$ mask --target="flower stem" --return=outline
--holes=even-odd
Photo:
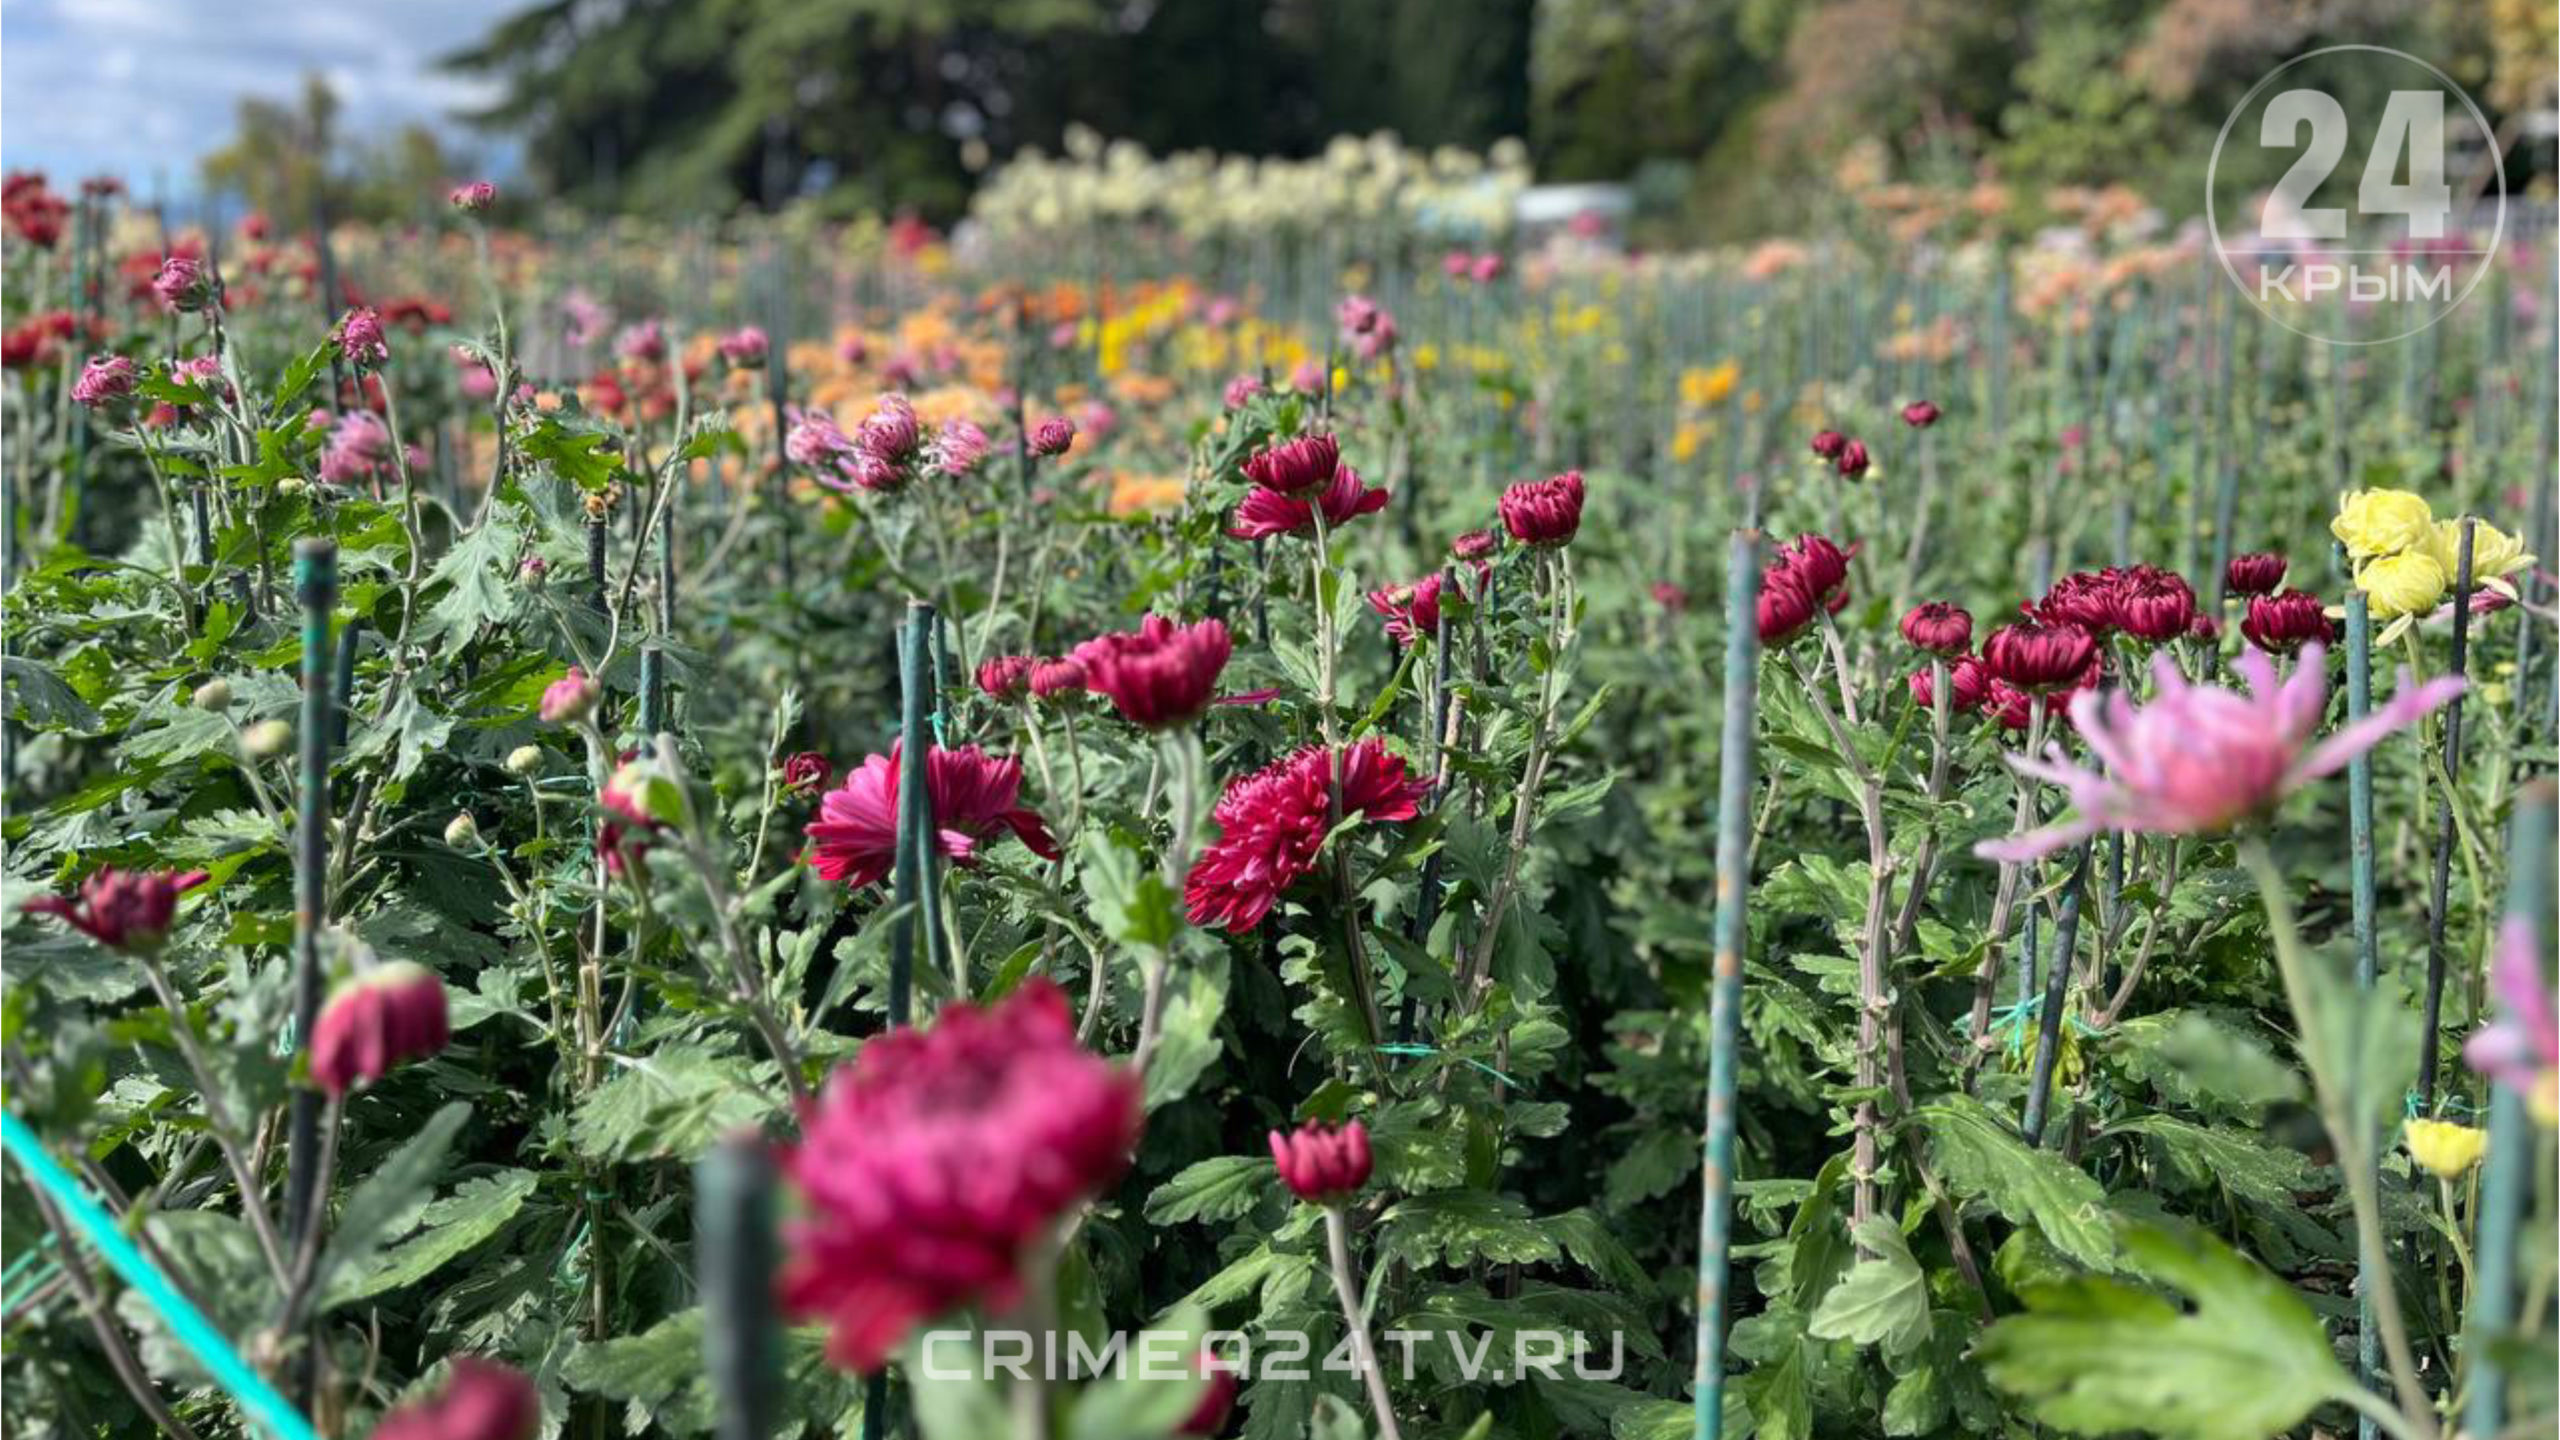
[[[2349,1106],[2349,1091],[2331,1070],[2327,1031],[2310,958],[2303,949],[2283,876],[2260,834],[2241,835],[2237,853],[2258,884],[2286,997],[2300,1033],[2300,1050],[2312,1078],[2316,1102],[2336,1150],[2356,1223],[2361,1261],[2378,1282],[2371,1296],[2404,1426],[2394,1433],[2430,1440],[2439,1433],[2415,1367],[2396,1288],[2388,1272],[2375,1171],[2368,1161],[2369,1127]]]
[[[1378,1440],[1401,1440],[1389,1393],[1362,1314],[1360,1290],[1349,1247],[1347,1220],[1342,1206],[1328,1205],[1324,1210],[1331,1273],[1357,1366],[1361,1371],[1377,1424]]]

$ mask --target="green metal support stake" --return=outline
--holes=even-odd
[[[640,712],[639,727],[644,736],[653,737],[668,729],[667,703],[663,648],[655,643],[644,645],[640,652]]]
[[[296,835],[296,923],[294,953],[296,1043],[307,1046],[315,1030],[325,991],[319,940],[326,921],[331,736],[333,732],[331,618],[338,591],[337,548],[332,540],[305,537],[294,545],[294,584],[303,617],[302,703],[298,728],[300,762]],[[285,1228],[289,1251],[297,1251],[320,1218],[317,1212],[323,1102],[318,1090],[306,1086],[294,1092],[289,1121]],[[307,1405],[314,1372],[306,1363],[298,1386]]]
[[[2518,1241],[2541,1139],[2526,1112],[2525,1097],[2511,1084],[2492,1083],[2487,1148],[2480,1184],[2477,1279],[2464,1339],[2474,1365],[2463,1432],[2476,1437],[2496,1436],[2505,1427],[2507,1378],[2497,1345],[2516,1317],[2515,1281],[2520,1272]],[[2519,796],[2514,815],[2506,924],[2526,926],[2538,967],[2552,945],[2555,800],[2560,790],[2548,776],[2527,787]]]
[[[727,1138],[707,1152],[696,1168],[696,1272],[704,1307],[704,1359],[717,1401],[717,1440],[767,1440],[774,1427],[775,1398],[781,1393],[780,1345],[771,1290],[778,1256],[774,1230],[775,1182],[771,1155],[760,1134],[744,1133]]]
[[[2086,882],[2093,846],[2082,844],[2062,896],[2060,912],[2054,928],[2054,945],[2041,1002],[2038,1042],[2021,1130],[2031,1148],[2040,1144],[2059,1054],[2063,1020]]]
[[[2351,898],[2355,953],[2354,977],[2359,990],[2371,990],[2378,981],[2377,897],[2375,871],[2374,780],[2372,753],[2369,749],[2350,762],[2348,777],[2351,837]],[[2372,628],[2368,597],[2360,590],[2350,588],[2346,601],[2347,711],[2350,726],[2370,714],[2372,706],[2371,665]],[[2372,1289],[2379,1279],[2361,1257],[2354,1288],[2357,1304],[2357,1368],[2359,1383],[2378,1390],[2382,1363],[2380,1339],[2373,1312]],[[2358,1417],[2358,1440],[2377,1440],[2378,1427],[2370,1416]],[[2362,1097],[2353,1097],[2356,1113],[2364,1113]]]
[[[1706,1099],[1697,1324],[1697,1366],[1694,1379],[1695,1429],[1698,1440],[1721,1440],[1723,1421],[1726,1292],[1729,1268],[1744,953],[1746,948],[1756,733],[1757,622],[1762,536],[1754,528],[1734,532],[1727,561],[1725,666],[1717,823],[1715,941],[1710,1016],[1710,1066]]]
[[[889,1011],[892,1025],[907,1023],[911,1010],[912,977],[917,950],[916,935],[921,929],[927,963],[939,964],[943,947],[933,881],[932,840],[934,829],[929,781],[933,695],[929,679],[935,614],[931,604],[910,600],[899,646],[902,703],[898,803],[898,848],[894,873],[895,903],[907,911],[893,933]]]

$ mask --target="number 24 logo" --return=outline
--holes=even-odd
[[[2396,214],[2406,217],[2412,239],[2441,239],[2452,202],[2444,177],[2444,97],[2440,91],[2392,91],[2359,183],[2356,208],[2365,215]],[[2334,170],[2347,148],[2350,127],[2346,112],[2336,99],[2319,90],[2297,89],[2278,94],[2265,108],[2258,141],[2267,148],[2295,148],[2303,126],[2310,129],[2309,142],[2270,194],[2261,213],[2261,234],[2268,239],[2293,241],[2336,240],[2347,237],[2346,210],[2308,205],[2309,200]],[[2408,157],[2408,183],[2397,180],[2402,153]]]

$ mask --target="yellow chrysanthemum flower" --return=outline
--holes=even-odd
[[[2425,498],[2408,491],[2366,490],[2341,495],[2339,512],[2330,525],[2333,536],[2346,546],[2352,559],[2362,560],[2391,555],[2418,546],[2426,545],[2432,540],[2434,520]]]
[[[2473,552],[2472,575],[2475,584],[2486,585],[2529,568],[2536,558],[2525,551],[2521,536],[2505,534],[2486,521],[2473,520]],[[2462,520],[2442,520],[2434,523],[2428,541],[2428,552],[2448,576],[2458,574]]]
[[[2485,1151],[2488,1136],[2483,1130],[2453,1122],[2428,1119],[2410,1119],[2404,1124],[2404,1143],[2415,1162],[2430,1173],[2447,1180],[2459,1179],[2480,1161]]]
[[[2356,584],[2369,598],[2375,618],[2385,620],[2424,615],[2442,601],[2450,581],[2445,570],[2426,549],[2416,549],[2382,555],[2368,561],[2356,571]]]

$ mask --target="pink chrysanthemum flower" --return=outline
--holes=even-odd
[[[1079,1047],[1067,998],[1046,978],[1035,977],[993,1007],[956,1003],[944,1008],[930,1029],[906,1027],[869,1041],[802,1112],[803,1140],[782,1152],[782,1169],[804,1200],[802,1215],[788,1226],[780,1292],[787,1311],[829,1323],[829,1360],[857,1371],[876,1371],[919,1322],[969,1306],[1002,1314],[1022,1297],[1022,1268],[1044,1236],[1075,1206],[1115,1184],[1128,1167],[1144,1120],[1139,1077]]]
[[[2461,677],[2441,677],[2417,685],[2404,669],[2396,695],[2383,707],[2312,747],[2326,705],[2321,646],[2309,646],[2290,676],[2279,679],[2270,658],[2256,650],[2245,651],[2234,663],[2250,683],[2250,694],[2189,683],[2166,657],[2154,661],[2156,697],[2139,708],[2123,690],[2076,692],[2069,703],[2070,720],[2105,770],[2072,767],[2057,744],[2044,760],[2012,756],[2015,769],[2066,789],[2076,813],[2049,827],[1976,846],[1978,855],[2001,861],[2030,861],[2105,831],[2182,835],[2212,833],[2272,812],[2296,788],[2334,772],[2390,734],[2408,726],[2463,692]]]
[[[2470,1068],[2520,1092],[2534,1114],[2546,1127],[2560,1122],[2560,1010],[2542,968],[2546,947],[2538,942],[2531,919],[2511,913],[2502,922],[2491,970],[2492,985],[2499,1003],[2499,1018],[2469,1037],[2463,1055]]]
[[[1436,637],[1440,621],[1443,578],[1436,572],[1416,582],[1386,587],[1370,592],[1366,598],[1373,611],[1383,617],[1387,634],[1401,647],[1409,647],[1418,641]]]
[[[1021,762],[1017,758],[991,756],[975,745],[955,749],[931,748],[928,757],[928,788],[939,854],[962,865],[973,864],[982,846],[1008,830],[1041,858],[1055,860],[1060,853],[1040,816],[1016,804],[1022,778]],[[895,863],[901,744],[885,755],[870,755],[819,801],[818,816],[807,827],[813,869],[824,878],[860,888],[879,882]]]
[[[1311,745],[1231,784],[1214,810],[1221,837],[1206,848],[1186,879],[1186,903],[1191,922],[1241,933],[1256,927],[1291,886],[1313,873],[1329,830],[1332,758],[1325,747]],[[1403,759],[1373,736],[1345,748],[1340,758],[1343,815],[1374,823],[1402,823],[1415,819],[1429,782],[1408,776]]]

